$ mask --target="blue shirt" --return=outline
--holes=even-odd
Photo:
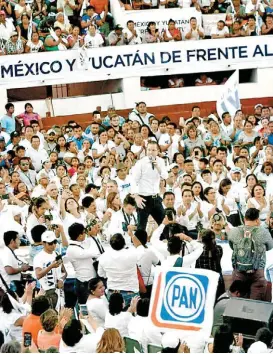
[[[15,131],[15,117],[13,114],[12,117],[5,115],[1,118],[1,122],[2,128],[4,128],[7,133],[10,134],[14,131]]]
[[[269,134],[271,135],[268,135],[267,139],[268,137],[268,143],[269,145],[273,145],[273,134]]]
[[[85,139],[83,136],[80,138],[78,138],[72,137],[71,141],[75,142],[79,150],[83,149],[82,148],[82,144]]]

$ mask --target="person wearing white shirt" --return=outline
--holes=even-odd
[[[228,28],[223,20],[218,21],[218,22],[216,27],[212,28],[211,33],[211,38],[213,39],[224,38],[229,36],[229,32]]]
[[[135,23],[131,20],[130,19],[127,23],[127,28],[123,29],[124,39],[125,37],[125,43],[129,45],[141,44],[142,42],[142,40],[139,32],[135,27]]]
[[[160,260],[159,256],[160,256],[156,251],[151,245],[147,246],[147,232],[144,230],[136,230],[135,235],[137,237],[144,247],[144,252],[137,264],[145,286],[146,286],[146,297],[150,297],[151,293],[154,275],[154,270],[155,266],[160,264]]]
[[[15,27],[14,27],[12,18],[10,18],[6,19],[6,16],[4,11],[0,11],[0,36],[2,40],[8,41],[10,38],[11,33],[15,31]]]
[[[149,142],[147,146],[147,156],[138,161],[134,167],[132,175],[133,177],[133,184],[131,192],[135,194],[135,198],[138,208],[138,227],[145,231],[149,215],[153,215],[152,216],[159,226],[160,225],[165,216],[161,199],[159,195],[160,179],[167,179],[168,173],[163,159],[158,157],[158,147],[156,142]]]
[[[162,268],[177,267],[186,267],[188,268],[195,264],[196,260],[199,258],[203,251],[203,245],[200,243],[191,239],[191,238],[183,234],[179,234],[179,236],[174,236],[169,239],[167,247],[170,254],[167,259],[162,262]],[[193,252],[187,255],[181,256],[182,241],[190,241],[194,247]]]
[[[132,111],[129,115],[129,120],[133,121],[137,121],[141,124],[139,125],[146,125],[150,126],[150,122],[149,121],[151,117],[154,117],[154,115],[150,113],[147,112],[147,107],[145,102],[139,102],[138,104],[137,102],[136,108],[132,110]]]
[[[41,287],[45,292],[45,296],[47,297],[51,304],[53,309],[56,307],[58,300],[58,295],[55,289],[63,289],[64,284],[67,274],[61,258],[55,251],[57,240],[54,231],[45,231],[42,235],[42,241],[45,248],[35,256],[33,262],[33,266],[35,273],[36,278],[39,282]]]
[[[104,43],[103,37],[102,37],[100,33],[97,32],[96,26],[92,24],[92,25],[89,26],[89,29],[87,34],[84,39],[84,43],[86,48],[95,48],[102,47]]]
[[[15,231],[8,231],[4,233],[4,238],[5,248],[1,258],[4,268],[6,274],[3,276],[6,280],[8,286],[9,285],[10,289],[17,293],[21,297],[24,293],[24,286],[21,281],[22,272],[26,272],[29,268],[29,264],[25,264],[16,256],[15,251],[20,245],[20,241],[18,233]]]
[[[87,301],[86,304],[88,312],[96,322],[99,327],[104,327],[105,325],[105,320],[106,314],[108,310],[108,301],[105,295],[105,287],[101,279],[99,278],[94,278],[89,281],[89,296]]]
[[[136,306],[136,316],[132,317],[128,325],[128,333],[129,337],[133,339],[138,341],[142,345],[144,353],[147,353],[147,345],[151,343],[159,346],[161,345],[161,341],[162,335],[158,329],[150,323],[148,318],[150,301],[147,297],[143,299],[139,299]]]
[[[66,256],[71,263],[74,269],[76,282],[75,291],[79,304],[85,304],[89,295],[88,287],[88,283],[92,278],[96,277],[96,272],[93,265],[93,259],[97,254],[96,250],[92,249],[93,242],[88,238],[86,239],[85,229],[83,225],[79,223],[73,223],[68,229],[68,233],[71,240],[67,249]]]
[[[190,29],[188,33],[186,33],[185,38],[187,40],[196,40],[203,39],[205,36],[203,28],[201,26],[197,25],[197,19],[194,17],[193,16],[190,20]]]
[[[135,248],[132,247],[128,249],[125,248],[125,240],[121,234],[116,234],[111,237],[110,243],[111,249],[109,249],[99,258],[98,274],[100,277],[107,278],[108,295],[110,296],[113,292],[119,291],[124,298],[126,306],[129,306],[132,298],[139,293],[139,284],[137,274],[137,268],[136,266],[144,251],[144,248],[139,240],[134,236],[132,236],[132,241],[135,247]]]
[[[117,176],[115,179],[117,183],[118,187],[118,189],[120,196],[122,202],[128,194],[130,194],[131,191],[132,177],[127,175],[127,169],[124,163],[119,163],[117,166],[116,170],[117,172]]]
[[[168,133],[162,134],[159,139],[159,144],[162,152],[166,152],[170,162],[173,160],[173,157],[175,153],[179,152],[183,152],[185,146],[183,141],[180,136],[175,134],[175,130],[177,129],[177,125],[175,123],[171,122],[167,125],[167,129]]]
[[[127,246],[131,246],[131,238],[128,233],[137,230],[137,216],[135,210],[136,204],[134,198],[128,195],[124,200],[122,209],[113,214],[108,228],[108,232],[110,236],[118,233],[122,234],[125,240]]]
[[[40,139],[38,136],[34,135],[31,139],[31,147],[27,148],[26,155],[26,156],[31,158],[31,160],[36,172],[39,172],[42,168],[42,164],[48,159],[48,155],[45,149],[41,148],[40,147]]]

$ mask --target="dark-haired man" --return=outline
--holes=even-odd
[[[131,240],[136,248],[132,247],[128,249],[125,248],[126,243],[124,238],[119,232],[111,237],[110,242],[111,249],[109,249],[99,258],[98,275],[104,278],[107,278],[108,296],[117,291],[121,293],[125,303],[125,307],[129,306],[132,298],[139,294],[139,284],[137,274],[137,263],[142,256],[144,251],[144,248],[139,240],[133,235]]]
[[[24,292],[24,285],[21,279],[22,274],[21,273],[26,271],[29,269],[29,265],[22,262],[15,254],[15,250],[19,248],[20,244],[20,240],[19,235],[16,231],[8,231],[4,233],[4,238],[5,248],[2,256],[2,260],[5,271],[8,276],[7,279],[7,285],[10,286],[10,289],[17,293],[20,298]]]
[[[238,280],[247,281],[250,285],[250,298],[254,300],[264,300],[267,284],[264,275],[264,271],[266,260],[266,251],[267,251],[273,248],[273,241],[268,229],[261,226],[259,215],[259,210],[255,208],[249,208],[245,214],[245,225],[231,229],[228,233],[229,244],[233,250],[232,259],[233,269],[233,280]],[[248,250],[247,244],[241,241],[245,239],[252,239],[254,243],[254,252],[251,253],[251,260]]]

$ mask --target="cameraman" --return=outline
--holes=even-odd
[[[25,285],[22,279],[22,273],[27,271],[29,269],[29,265],[22,262],[15,254],[15,250],[19,248],[20,244],[19,234],[15,231],[8,231],[4,233],[4,238],[5,248],[3,253],[2,260],[5,271],[7,274],[7,283],[11,290],[17,293],[19,297],[23,297]]]
[[[33,262],[33,266],[37,280],[39,280],[41,287],[45,292],[45,295],[49,300],[53,308],[55,308],[57,304],[58,300],[58,295],[55,289],[63,289],[65,280],[67,276],[67,273],[63,264],[62,258],[57,254],[55,250],[57,243],[57,239],[53,231],[47,231],[42,234],[43,250],[37,254],[34,258]]]
[[[180,255],[186,262],[186,257],[194,253],[195,260],[202,254],[203,247],[200,243],[192,239],[185,234],[182,230],[186,232],[188,231],[180,225],[174,222],[169,220],[166,215],[162,223],[153,233],[151,239],[151,244],[162,254],[164,259],[168,259],[170,255],[167,242],[173,237],[179,237],[183,241],[187,241],[181,243]],[[168,264],[173,261],[170,258],[170,261],[165,264]],[[186,263],[183,261],[184,265]]]

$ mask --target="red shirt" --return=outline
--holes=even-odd
[[[100,14],[105,10],[105,6],[108,5],[108,0],[90,0],[90,5],[94,7],[95,8],[95,12],[98,14]]]

